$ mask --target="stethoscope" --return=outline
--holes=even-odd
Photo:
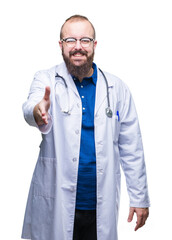
[[[109,88],[107,79],[105,75],[101,69],[99,68],[100,71],[103,76],[104,79],[106,84],[107,94],[107,105],[108,105],[106,109],[105,108],[105,113],[107,117],[112,118],[113,114],[113,113],[110,107],[109,91]],[[67,91],[68,99],[68,109],[65,111],[64,109],[62,112],[67,114],[70,115],[71,113],[69,107],[69,98],[68,87],[65,79],[57,73],[56,72],[55,78],[57,81],[57,78],[61,78],[62,79],[64,84]]]

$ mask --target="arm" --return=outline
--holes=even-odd
[[[119,139],[119,147],[121,163],[126,179],[128,194],[129,192],[130,204],[130,211],[128,221],[131,222],[133,218],[135,212],[137,216],[137,224],[135,230],[136,230],[144,225],[149,213],[148,206],[149,208],[149,200],[147,184],[146,168],[144,159],[144,155],[141,134],[137,115],[134,103],[130,92],[126,86],[124,97],[125,101],[123,107],[121,115],[121,125]]]

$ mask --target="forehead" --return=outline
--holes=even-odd
[[[81,38],[82,37],[93,37],[93,29],[90,23],[89,22],[89,21],[84,20],[82,21],[69,21],[65,23],[62,30],[63,36],[64,38],[71,37]]]

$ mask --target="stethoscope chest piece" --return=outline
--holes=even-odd
[[[113,113],[112,112],[112,111],[108,106],[105,110],[107,117],[112,118]]]

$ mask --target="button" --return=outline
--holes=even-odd
[[[81,88],[83,88],[83,85],[81,85]]]
[[[79,134],[79,130],[75,130],[75,133],[78,134]]]
[[[101,204],[103,199],[103,197],[101,196],[96,197],[98,198],[97,204]]]
[[[84,98],[84,96],[81,97]]]
[[[102,174],[103,174],[103,169],[99,169],[98,172]]]
[[[97,197],[100,201],[104,198],[100,195],[100,196]]]
[[[70,189],[71,192],[74,192],[75,190],[75,186],[71,186]]]
[[[85,110],[84,106],[83,109],[84,110]]]
[[[74,163],[75,162],[77,161],[77,158],[74,158],[72,159]]]

